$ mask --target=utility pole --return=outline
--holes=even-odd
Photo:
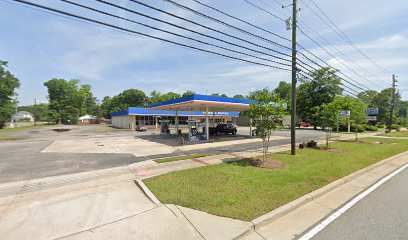
[[[391,127],[392,123],[393,115],[395,104],[395,97],[396,81],[397,83],[395,74],[393,74],[392,77],[392,89],[391,93],[390,110],[390,114],[388,124],[388,132],[391,133]]]
[[[293,4],[292,5],[293,9],[292,18],[292,81],[291,102],[292,100],[291,109],[291,153],[292,155],[296,155],[296,134],[295,130],[296,124],[296,95],[297,73],[297,67],[296,60],[297,62],[296,53],[297,53],[296,48],[296,40],[297,18],[297,0],[293,0]]]

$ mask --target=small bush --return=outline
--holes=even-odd
[[[357,132],[365,132],[366,128],[365,129],[365,125],[359,125],[351,124],[351,130],[353,130]]]
[[[398,130],[400,130],[401,126],[397,124],[392,124],[391,127],[391,129]]]
[[[365,125],[364,126],[366,131],[378,131],[378,127],[376,126],[372,126],[367,124]]]
[[[382,123],[379,123],[375,126],[378,128],[386,128],[386,125]]]

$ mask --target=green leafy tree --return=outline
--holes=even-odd
[[[252,100],[260,100],[262,99],[267,95],[271,96],[269,97],[274,97],[273,95],[273,91],[270,91],[269,88],[266,87],[262,89],[258,89],[254,91],[249,92],[248,96],[245,98]]]
[[[80,96],[77,98],[81,101],[78,103],[81,110],[80,111],[80,115],[82,116],[86,114],[88,114],[94,116],[98,116],[99,110],[99,108],[96,97],[94,97],[92,91],[91,92],[92,87],[88,84],[83,84],[79,89]]]
[[[83,99],[78,89],[79,80],[70,80],[58,79],[54,78],[44,83],[48,90],[49,106],[49,116],[51,120],[59,124],[68,122],[77,118],[80,112],[83,100]]]
[[[368,90],[361,92],[357,94],[358,99],[362,100],[369,108],[376,107],[375,102],[374,104],[374,99],[377,98],[379,93],[377,91],[371,90]]]
[[[186,92],[182,94],[182,97],[189,96],[195,94],[196,94],[196,92],[189,90],[186,91]]]
[[[13,105],[16,103],[11,98],[16,95],[15,90],[17,88],[21,85],[18,79],[6,69],[8,62],[0,60],[0,129],[4,127],[6,122],[9,121],[13,112]]]
[[[81,116],[87,114],[98,115],[99,109],[96,98],[93,95],[91,91],[91,86],[88,84],[80,85],[80,81],[75,79],[68,81],[64,79],[58,79],[54,78],[44,83],[48,90],[49,106],[49,111],[48,113],[50,120],[59,123],[75,122]]]
[[[126,109],[130,107],[146,107],[147,104],[151,103],[151,98],[147,97],[143,91],[136,89],[128,89],[117,95],[112,97],[106,96],[103,98],[100,106],[100,110],[101,114],[104,118],[111,119],[111,113],[121,111]]]
[[[286,83],[288,82],[281,81],[278,85],[273,91],[274,94],[281,99],[286,102],[287,106],[287,111],[290,112],[291,110],[291,93],[292,87],[291,83]]]
[[[372,102],[372,106],[378,108],[379,110],[379,115],[377,116],[377,120],[382,123],[386,123],[388,122],[389,114],[389,110],[391,99],[391,94],[392,88],[388,88],[383,90],[373,98]],[[399,101],[398,96],[396,96],[396,100],[397,102]]]
[[[102,100],[102,101],[99,107],[100,109],[100,114],[103,118],[110,119],[111,117],[112,108],[111,103],[111,97],[107,96],[105,96]]]
[[[243,99],[247,99],[246,98],[245,96],[240,94],[237,94],[232,97],[234,98]]]
[[[333,101],[335,97],[342,94],[342,90],[340,86],[341,80],[336,74],[337,70],[329,68],[322,68],[315,71],[311,74],[312,79],[301,79],[301,84],[298,88],[297,103],[297,111],[299,116],[304,120],[309,120],[313,123],[315,127],[322,124],[320,121],[319,115],[315,112],[324,104],[329,103]]]
[[[367,118],[366,111],[367,105],[361,100],[348,96],[344,97],[338,96],[334,99],[334,101],[328,104],[327,104],[329,108],[333,109],[333,111],[337,111],[337,115],[340,111],[350,110],[350,120],[344,119],[339,119],[339,122],[344,126],[348,124],[348,122],[346,121],[350,121],[351,125],[353,126],[356,133],[356,141],[358,138],[358,133],[362,128],[363,130],[363,125],[367,123]]]
[[[253,123],[256,128],[257,135],[262,139],[263,157],[263,161],[267,161],[267,156],[269,145],[270,137],[272,132],[282,127],[281,121],[285,113],[284,101],[276,98],[268,92],[266,92],[262,95],[257,96],[258,103],[251,103],[249,109],[246,113],[247,116],[253,119]]]
[[[163,101],[163,99],[162,95],[159,91],[155,90],[153,90],[150,94],[149,103],[152,104],[158,103]]]
[[[136,89],[128,89],[119,94],[115,96],[110,100],[111,104],[111,112],[114,112],[124,110],[130,107],[146,107],[146,106],[148,102],[148,98],[144,92],[140,90]]]
[[[161,98],[162,96],[162,101],[172,100],[173,99],[180,98],[181,96],[180,94],[172,92],[168,92],[168,93],[162,95]]]
[[[338,126],[339,117],[338,116],[339,111],[340,111],[336,105],[332,103],[326,104],[324,104],[316,109],[317,114],[318,113],[321,120],[320,121],[322,124],[322,128],[323,126],[326,130],[326,147],[329,148],[331,147],[331,138],[332,130]]]

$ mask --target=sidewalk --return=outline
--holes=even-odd
[[[344,180],[348,185],[341,186],[322,196],[314,195],[306,196],[308,203],[272,221],[262,221],[258,225],[253,222],[248,222],[215,216],[202,212],[174,205],[163,205],[159,202],[154,202],[135,184],[134,179],[142,179],[174,171],[217,164],[261,155],[260,150],[255,150],[159,164],[153,161],[147,161],[117,168],[16,182],[0,184],[0,233],[3,239],[188,239],[233,239],[239,237],[246,239],[256,239],[261,235],[266,239],[289,239],[314,223],[306,221],[309,219],[315,221],[324,216],[338,205],[388,172],[407,161],[407,155],[400,156],[378,168],[374,168],[357,179],[349,181]],[[290,146],[284,145],[270,148],[270,152],[288,151]],[[345,137],[354,138],[354,135]],[[292,226],[295,221],[297,226]]]

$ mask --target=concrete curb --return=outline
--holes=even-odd
[[[163,205],[156,197],[147,187],[142,181],[138,179],[134,179],[134,180],[136,184],[142,191],[155,205],[159,206]]]
[[[315,199],[346,183],[356,178],[361,176],[366,173],[374,169],[386,164],[391,161],[403,155],[408,154],[408,151],[406,151],[373,164],[363,169],[357,171],[353,173],[335,181],[323,187],[305,195],[293,201],[278,208],[255,219],[250,222],[254,225],[254,230],[266,225],[280,217],[294,210]],[[240,237],[235,238],[240,240]]]

